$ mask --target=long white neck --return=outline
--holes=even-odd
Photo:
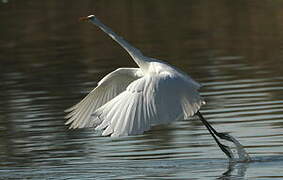
[[[119,36],[108,27],[102,23],[99,19],[94,16],[91,16],[91,18],[89,18],[90,22],[91,22],[97,26],[103,31],[107,34],[115,41],[121,45],[129,54],[140,68],[143,70],[147,70],[149,62],[146,60],[150,58],[147,58],[136,48],[131,45],[121,37]]]

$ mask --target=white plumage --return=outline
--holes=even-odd
[[[183,72],[173,67],[162,61],[152,58],[146,57],[137,49],[132,46],[116,34],[109,28],[103,24],[93,15],[83,19],[90,21],[101,29],[122,46],[130,55],[140,68],[120,68],[108,74],[99,82],[97,87],[88,94],[83,100],[66,111],[70,113],[65,117],[69,120],[65,124],[70,124],[70,128],[78,128],[93,127],[98,130],[102,130],[102,135],[106,136],[110,135],[115,136],[141,134],[145,131],[149,130],[153,125],[172,122],[181,118],[187,118],[194,115],[204,103],[198,92],[200,85]]]

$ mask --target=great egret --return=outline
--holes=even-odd
[[[195,81],[182,71],[160,60],[144,56],[141,52],[115,33],[108,27],[102,23],[96,16],[92,15],[80,19],[93,23],[97,26],[125,49],[140,68],[120,68],[106,75],[102,80],[98,82],[98,86],[91,91],[82,101],[65,111],[69,113],[66,117],[68,120],[65,124],[70,124],[70,128],[78,128],[93,127],[98,130],[102,130],[102,136],[113,136],[134,135],[141,134],[145,131],[149,130],[153,125],[167,123],[180,119],[186,119],[191,116],[198,115],[205,126],[223,152],[227,155],[229,159],[234,159],[233,154],[229,147],[220,143],[217,137],[233,142],[237,148],[239,157],[243,160],[247,160],[248,156],[238,141],[228,134],[222,133],[218,133],[203,117],[199,111],[200,107],[206,102],[200,96],[198,91],[200,84]]]

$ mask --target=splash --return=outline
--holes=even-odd
[[[233,155],[232,158],[229,158],[230,161],[235,162],[251,162],[252,160],[248,153],[246,151],[242,144],[236,139],[232,136],[228,134],[226,134],[224,135],[228,137],[227,140],[230,139],[228,140],[234,144],[238,155],[238,159],[236,159]],[[232,150],[229,147],[230,151]]]

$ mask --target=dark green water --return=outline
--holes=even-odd
[[[78,1],[2,0],[0,4],[0,170],[0,179],[217,179],[283,179],[283,72],[282,68],[283,58],[283,1],[279,0],[244,1],[246,0],[228,1],[195,0],[171,1],[152,0],[140,1],[121,0],[97,1],[92,0]],[[240,140],[253,159],[253,163],[241,163],[229,168],[225,157],[201,123],[195,118],[157,127],[143,135],[119,138],[98,137],[92,129],[78,130],[68,130],[64,123],[64,110],[77,102],[89,92],[104,75],[119,67],[134,67],[135,65],[126,52],[100,31],[89,24],[78,22],[78,18],[94,13],[114,30],[149,56],[162,59],[182,69],[203,85],[202,94],[208,103],[200,110],[218,130],[229,132]]]

